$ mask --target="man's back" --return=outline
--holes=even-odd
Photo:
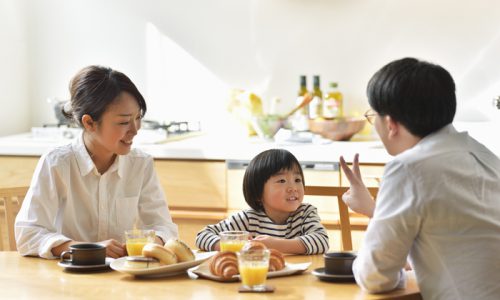
[[[384,278],[390,273],[380,267],[380,262],[374,263],[376,259],[384,261],[390,266],[393,260],[400,260],[403,254],[409,250],[411,263],[415,271],[424,299],[500,299],[500,257],[499,253],[500,245],[500,160],[488,150],[464,133],[457,133],[450,124],[439,131],[424,138],[417,145],[395,157],[393,161],[387,164],[373,219],[365,239],[366,246],[360,254],[362,258],[356,267],[362,278],[366,279],[368,289],[370,289],[368,275],[372,278]],[[391,249],[379,248],[392,238],[397,240]]]
[[[405,155],[411,155],[407,165],[416,184],[418,195],[416,204],[423,215],[420,230],[411,249],[410,255],[422,292],[438,299],[500,299],[500,254],[500,161],[495,155],[464,133],[456,133],[448,127],[449,133],[439,132],[440,137],[432,137],[428,140],[424,139],[418,145],[401,155],[403,160]]]

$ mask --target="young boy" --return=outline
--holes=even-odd
[[[341,165],[351,183],[351,189],[342,198],[354,210],[372,217],[364,241],[353,266],[353,270],[358,285],[371,292],[385,292],[404,285],[405,275],[403,268],[408,257],[415,272],[423,299],[500,299],[500,161],[497,156],[464,132],[458,133],[452,124],[456,108],[455,85],[451,75],[440,66],[410,58],[405,58],[390,63],[377,72],[368,83],[367,93],[372,112],[365,115],[374,126],[388,153],[395,156],[386,166],[376,203],[370,197],[361,179],[357,154],[351,171],[341,156]]]

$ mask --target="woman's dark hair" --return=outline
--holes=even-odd
[[[367,91],[368,100],[371,107],[381,116],[387,115],[404,126],[414,135],[424,137],[440,129],[453,121],[456,110],[455,84],[449,72],[440,66],[412,58],[404,58],[391,62],[383,67],[373,75],[368,84]]]
[[[257,211],[263,211],[262,198],[265,183],[270,177],[284,170],[298,170],[302,178],[302,184],[305,185],[304,177],[302,168],[299,162],[293,154],[286,150],[282,149],[271,149],[260,153],[251,160],[245,172],[243,180],[243,192],[245,200],[250,207]]]
[[[79,71],[72,79],[69,86],[71,98],[69,107],[65,106],[62,110],[65,117],[71,121],[77,122],[83,128],[81,121],[83,115],[87,114],[91,116],[94,121],[99,122],[107,107],[123,92],[127,92],[133,96],[137,101],[141,111],[141,116],[145,115],[147,109],[145,100],[132,81],[124,74],[107,67],[99,66],[88,66]]]

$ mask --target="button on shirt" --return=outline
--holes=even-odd
[[[47,258],[54,258],[51,252],[52,248],[70,240],[92,242],[96,242],[112,239],[124,242],[124,231],[135,227],[155,230],[157,235],[165,241],[169,238],[178,236],[177,226],[172,222],[164,195],[155,172],[152,157],[135,148],[128,155],[118,155],[109,169],[103,174],[99,174],[83,143],[83,139],[81,135],[71,144],[56,148],[41,158],[34,173],[30,188],[15,221],[15,232],[18,250],[21,255],[32,255]]]
[[[391,290],[404,283],[404,274],[401,270],[405,264],[408,254],[424,299],[500,299],[500,160],[488,149],[464,133],[458,133],[451,124],[424,138],[412,148],[400,154],[386,166],[373,217],[366,232],[363,245],[353,266],[356,281],[365,289],[374,292]]]

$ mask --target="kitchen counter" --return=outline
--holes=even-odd
[[[255,137],[251,138],[240,136],[227,136],[207,133],[183,139],[158,139],[153,133],[143,129],[134,141],[134,146],[150,154],[157,159],[213,160],[249,160],[262,151],[271,148],[283,148],[292,152],[300,161],[323,162],[338,162],[339,156],[343,155],[347,161],[351,161],[355,153],[360,153],[360,163],[373,164],[384,164],[391,160],[391,156],[386,152],[380,141],[338,141],[333,142],[322,139],[314,139],[312,143],[266,141]],[[62,135],[58,137],[49,137],[39,136],[35,137],[31,132],[22,134],[0,137],[0,156],[39,156],[51,149],[71,142],[71,135]],[[500,141],[492,136],[499,123],[458,123],[454,126],[460,131],[469,131],[470,135],[485,145],[500,157]]]
[[[301,161],[328,162],[338,162],[339,156],[344,155],[347,160],[351,160],[355,153],[360,153],[360,161],[366,163],[384,164],[391,159],[379,141],[370,141],[332,142],[321,139],[318,143],[282,142],[267,141],[258,138],[230,137],[208,133],[180,140],[149,143],[142,139],[133,145],[150,154],[157,159],[217,160],[249,160],[262,151],[272,148],[283,148],[289,150]],[[24,133],[0,138],[0,156],[39,156],[55,147],[69,143],[73,139],[66,137],[34,137],[32,133]]]

